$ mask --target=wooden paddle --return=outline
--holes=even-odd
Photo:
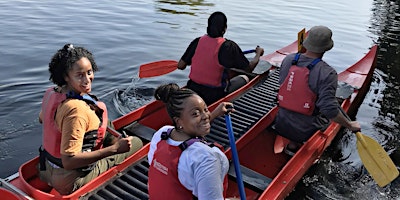
[[[158,76],[166,74],[171,72],[177,69],[178,62],[174,60],[160,60],[162,61],[157,61],[141,65],[139,69],[139,78],[145,78]],[[255,52],[255,50],[246,50],[248,51],[244,51],[243,54],[246,54]]]
[[[241,172],[240,168],[240,164],[235,141],[232,125],[231,118],[229,112],[229,110],[225,115],[226,125],[228,133],[228,137],[229,137],[231,151],[234,164],[235,172],[241,200],[245,200],[246,198],[246,196],[243,181]],[[233,109],[233,107],[230,108]]]
[[[380,187],[384,187],[396,178],[400,174],[396,166],[391,159],[387,153],[380,144],[370,137],[365,135],[360,132],[356,132],[357,142],[357,148],[360,158],[364,165],[367,170],[371,176]],[[346,118],[350,120],[350,119],[346,112],[345,112],[341,106],[340,109],[341,111]]]
[[[298,32],[297,42],[298,46],[298,51],[299,53],[303,53],[305,49],[303,47],[303,42],[305,37],[306,31],[305,33],[305,28],[302,29],[302,30]]]

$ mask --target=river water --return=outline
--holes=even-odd
[[[167,59],[178,60],[192,39],[205,33],[208,16],[215,11],[222,11],[228,16],[228,29],[225,37],[238,43],[244,51],[259,45],[269,53],[294,41],[302,28],[310,29],[313,25],[326,25],[332,29],[335,45],[333,49],[324,55],[324,59],[338,71],[342,71],[362,57],[372,45],[378,44],[380,48],[377,67],[370,90],[355,117],[361,124],[363,133],[376,139],[390,155],[397,166],[400,166],[399,136],[400,108],[399,84],[400,68],[400,0],[338,0],[334,1],[322,0],[317,2],[312,0],[297,1],[293,0],[248,1],[230,0],[176,0],[150,1],[146,0],[128,1],[119,0],[111,1],[98,0],[76,1],[53,1],[9,0],[0,2],[0,177],[6,177],[16,172],[20,165],[37,155],[37,149],[41,142],[41,128],[37,119],[41,104],[41,98],[45,89],[52,85],[49,79],[48,64],[52,55],[66,43],[72,43],[78,46],[84,46],[93,52],[100,71],[96,73],[93,89],[93,93],[100,97],[108,106],[111,118],[115,118],[152,100],[152,94],[158,85],[169,82],[175,82],[183,86],[186,82],[188,71],[176,71],[159,77],[139,79],[137,75],[139,66],[144,63]],[[384,188],[379,188],[364,169],[355,146],[356,137],[345,130],[335,140],[317,164],[312,167],[287,199],[400,199],[399,178]]]

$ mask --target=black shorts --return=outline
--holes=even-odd
[[[224,87],[210,87],[199,84],[191,80],[190,79],[187,83],[187,87],[195,92],[201,97],[202,97],[205,102],[207,105],[208,106],[222,98],[226,96],[227,94]]]

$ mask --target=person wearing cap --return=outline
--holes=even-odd
[[[314,26],[309,31],[308,35],[303,43],[304,48],[306,49],[304,53],[297,53],[286,56],[282,63],[280,71],[278,99],[279,110],[275,120],[275,129],[279,135],[283,136],[291,141],[285,149],[285,153],[292,154],[318,130],[325,130],[329,124],[330,120],[332,120],[347,128],[352,131],[356,131],[360,130],[360,124],[356,121],[351,121],[346,118],[340,110],[340,106],[335,96],[337,87],[338,77],[336,70],[327,63],[322,60],[324,53],[332,49],[334,43],[332,39],[332,32],[327,26]]]
[[[211,104],[249,82],[249,78],[245,75],[239,75],[231,78],[228,69],[234,68],[248,72],[252,72],[258,63],[260,56],[264,54],[264,49],[258,46],[256,47],[255,52],[256,54],[250,62],[244,55],[241,49],[234,41],[226,39],[223,36],[227,29],[227,18],[223,12],[213,12],[208,19],[207,34],[197,38],[192,41],[181,58],[178,63],[178,69],[184,70],[186,66],[191,65],[189,79],[186,86],[197,93],[203,98],[207,105]]]

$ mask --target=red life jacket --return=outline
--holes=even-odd
[[[55,115],[57,107],[67,98],[67,95],[62,93],[56,92],[54,88],[49,88],[45,93],[43,99],[42,105],[44,105],[42,109],[43,111],[43,138],[42,145],[45,151],[55,158],[60,159],[61,157],[60,153],[61,133],[56,124],[55,123]],[[89,137],[89,133],[85,133],[86,141],[83,146],[87,149],[96,150],[101,148],[103,140],[105,134],[108,121],[107,111],[106,106],[103,102],[97,101],[93,100],[85,100],[89,104],[95,104],[99,108],[99,112],[96,112],[100,119],[99,129],[95,132],[91,131]],[[80,98],[76,96],[70,96],[69,98],[75,98],[83,100],[83,97]],[[93,138],[88,140],[87,137]]]
[[[178,165],[179,159],[183,151],[195,142],[201,142],[205,143],[205,138],[192,138],[185,141],[178,146],[174,146],[170,145],[166,141],[170,135],[173,129],[170,129],[166,132],[162,133],[161,137],[162,139],[157,145],[151,165],[150,164],[148,175],[149,173],[148,187],[149,196],[151,200],[168,199],[181,200],[194,199],[192,192],[182,185],[178,177]],[[224,195],[225,197],[228,184],[227,176],[225,176],[224,183]],[[214,146],[210,142],[209,146]]]
[[[223,37],[213,38],[205,35],[200,38],[194,55],[192,59],[191,69],[190,71],[189,78],[196,83],[212,87],[225,87],[226,84],[227,74],[224,74],[224,67],[219,63],[218,56],[219,50],[221,46],[225,40]]]
[[[297,54],[292,62],[292,65],[289,69],[288,74],[279,89],[278,96],[278,100],[279,106],[288,110],[310,116],[313,114],[315,107],[315,103],[318,96],[309,88],[309,71],[322,59],[318,58],[313,60],[312,63],[305,67],[297,66],[300,55],[301,54]]]
[[[61,133],[56,125],[54,120],[57,107],[66,99],[66,95],[62,93],[57,92],[55,88],[50,88],[45,91],[42,103],[42,117],[43,115],[42,124],[42,134],[43,132],[42,140],[42,144],[43,148],[47,150],[51,155],[57,158],[61,158],[60,151]]]

